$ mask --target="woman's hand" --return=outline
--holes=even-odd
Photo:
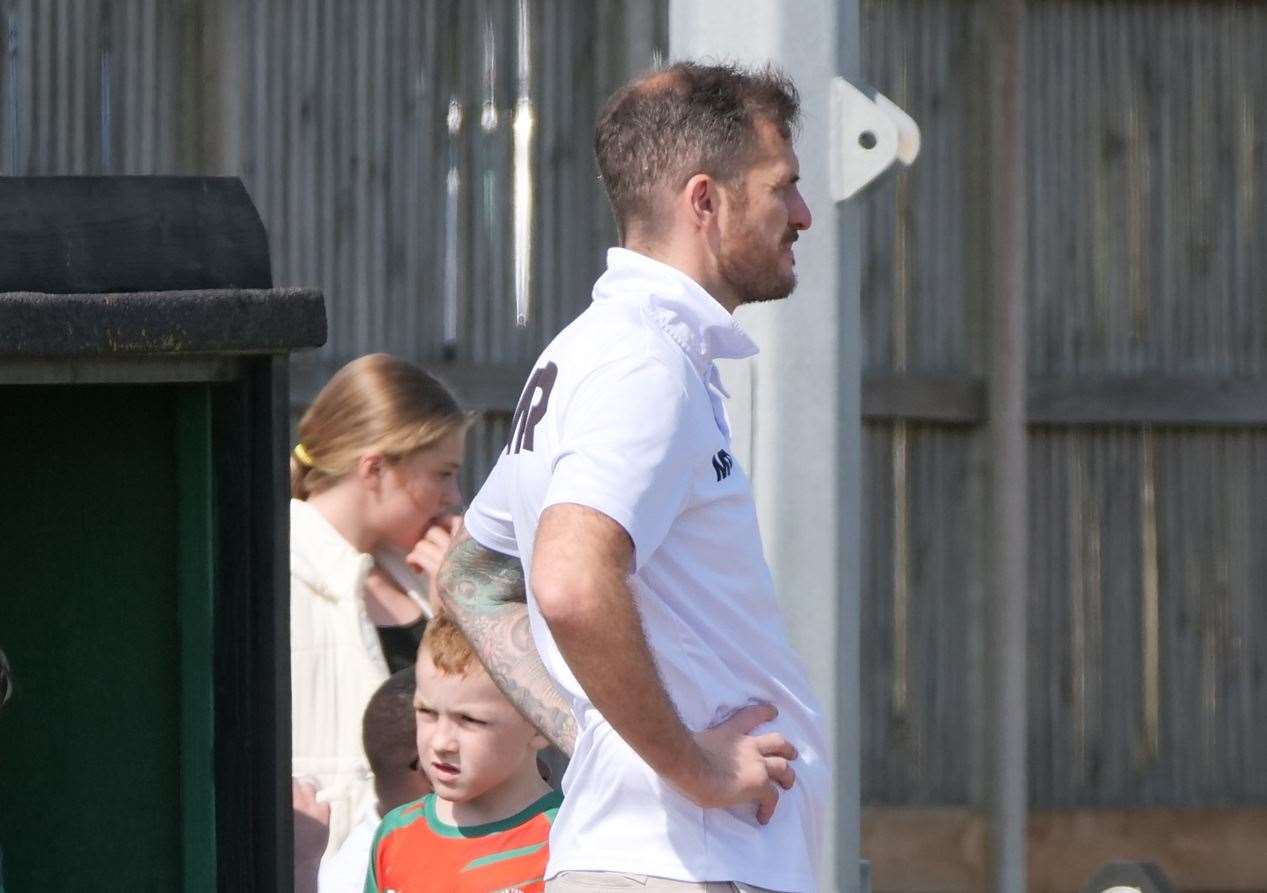
[[[294,810],[293,838],[294,868],[294,885],[296,893],[312,893],[317,890],[317,878],[320,863],[327,845],[331,806],[318,800],[316,783],[306,780],[292,779],[292,802]]]
[[[462,528],[462,517],[457,515],[449,515],[436,520],[429,528],[406,557],[407,564],[417,572],[426,575],[428,579],[428,598],[433,614],[441,609],[441,604],[436,583],[438,572],[454,538]]]

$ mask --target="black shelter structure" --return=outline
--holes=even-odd
[[[266,232],[241,182],[230,178],[160,177],[0,178],[0,464],[4,469],[6,504],[0,512],[0,644],[10,659],[17,692],[0,719],[0,844],[8,889],[281,890],[291,887],[287,561],[287,371],[289,353],[325,343],[326,323],[322,294],[314,289],[273,289]]]

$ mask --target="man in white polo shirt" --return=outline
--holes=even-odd
[[[540,355],[515,412],[510,441],[466,517],[466,528],[439,574],[441,594],[499,684],[573,758],[563,781],[565,799],[552,828],[547,890],[732,890],[815,891],[829,772],[822,715],[786,631],[763,553],[749,481],[730,451],[730,431],[715,359],[749,357],[758,349],[731,316],[741,303],[787,297],[795,285],[793,244],[812,219],[797,187],[798,163],[790,141],[799,110],[796,89],[781,73],[681,63],[635,80],[608,100],[595,135],[596,158],[622,235],[585,311]]]

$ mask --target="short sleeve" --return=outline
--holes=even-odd
[[[635,568],[639,570],[659,547],[686,501],[689,490],[691,459],[691,437],[687,419],[688,395],[680,377],[654,356],[615,360],[594,371],[578,386],[560,426],[559,443],[543,508],[562,503],[580,504],[602,512],[620,524],[630,536],[635,548]]]
[[[480,545],[493,551],[515,558],[520,557],[505,481],[507,456],[504,452],[499,458],[482,487],[468,508],[463,520],[465,528]]]

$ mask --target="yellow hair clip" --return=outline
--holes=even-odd
[[[311,468],[315,467],[314,461],[302,443],[297,443],[293,450],[293,454],[300,463],[306,467]]]

